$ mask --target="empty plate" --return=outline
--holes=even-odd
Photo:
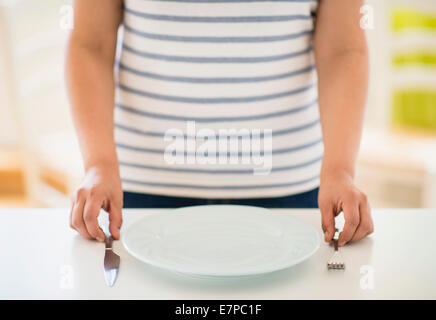
[[[252,276],[280,270],[294,265],[307,259],[316,252],[320,244],[319,234],[311,225],[298,219],[282,213],[273,213],[267,209],[249,206],[225,205],[207,205],[186,207],[163,213],[152,214],[134,223],[123,232],[122,240],[127,251],[139,260],[151,265],[173,271],[198,277],[237,277]]]

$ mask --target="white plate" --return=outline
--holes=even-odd
[[[249,206],[223,205],[209,205],[207,206],[192,206],[173,210],[167,213],[159,213],[148,216],[140,220],[125,230],[122,237],[123,243],[128,252],[140,260],[151,265],[173,271],[198,277],[237,277],[250,276],[272,272],[292,266],[309,258],[319,248],[320,240],[318,232],[309,224],[284,214],[274,213],[267,209]]]

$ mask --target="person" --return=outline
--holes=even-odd
[[[233,0],[93,0],[76,0],[74,7],[74,26],[68,41],[66,68],[66,79],[72,114],[84,162],[85,174],[83,182],[73,197],[70,225],[84,237],[104,241],[104,235],[97,220],[101,207],[109,213],[109,230],[115,239],[119,239],[123,208],[140,207],[176,207],[200,204],[244,204],[278,208],[320,208],[325,241],[330,242],[335,232],[335,216],[344,212],[345,224],[339,239],[339,245],[360,240],[374,231],[368,199],[353,183],[366,101],[369,63],[365,33],[360,26],[362,0]],[[248,157],[248,162],[217,162],[215,155],[235,156],[234,149],[214,150],[216,133],[225,130],[238,141],[255,136],[263,148],[258,159]],[[261,149],[252,148],[247,151],[237,149],[236,158],[254,154]],[[255,173],[259,163],[266,166]],[[254,138],[248,148],[257,142]]]

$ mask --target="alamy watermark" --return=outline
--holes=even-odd
[[[374,269],[372,266],[368,265],[362,265],[360,269],[361,278],[360,279],[360,288],[363,290],[373,290],[374,288]]]
[[[70,290],[74,288],[74,270],[72,266],[70,265],[64,265],[59,268],[60,278],[59,285],[60,289],[66,290]]]
[[[364,30],[370,29],[374,29],[374,8],[370,5],[365,5],[360,8],[360,12],[362,15],[361,19],[360,20],[360,27]]]
[[[218,131],[208,128],[202,128],[196,131],[196,125],[195,121],[187,121],[185,133],[180,129],[173,128],[166,131],[163,140],[169,144],[165,147],[164,158],[165,162],[169,164],[188,164],[209,165],[219,164],[223,165],[228,164],[239,164],[252,165],[253,175],[266,175],[271,172],[272,164],[272,129],[255,129],[251,128],[233,129],[219,129]]]
[[[72,5],[64,5],[60,7],[59,12],[60,16],[59,27],[63,30],[72,30],[74,27],[74,10]]]

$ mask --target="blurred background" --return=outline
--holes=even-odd
[[[63,78],[65,44],[71,24],[72,0],[0,0],[0,207],[66,207],[70,205],[70,195],[80,182],[83,172],[80,155],[69,114]],[[362,23],[366,25],[370,49],[371,69],[370,89],[363,137],[358,163],[356,182],[369,196],[373,207],[436,207],[436,0],[368,0],[367,5],[362,12]]]

